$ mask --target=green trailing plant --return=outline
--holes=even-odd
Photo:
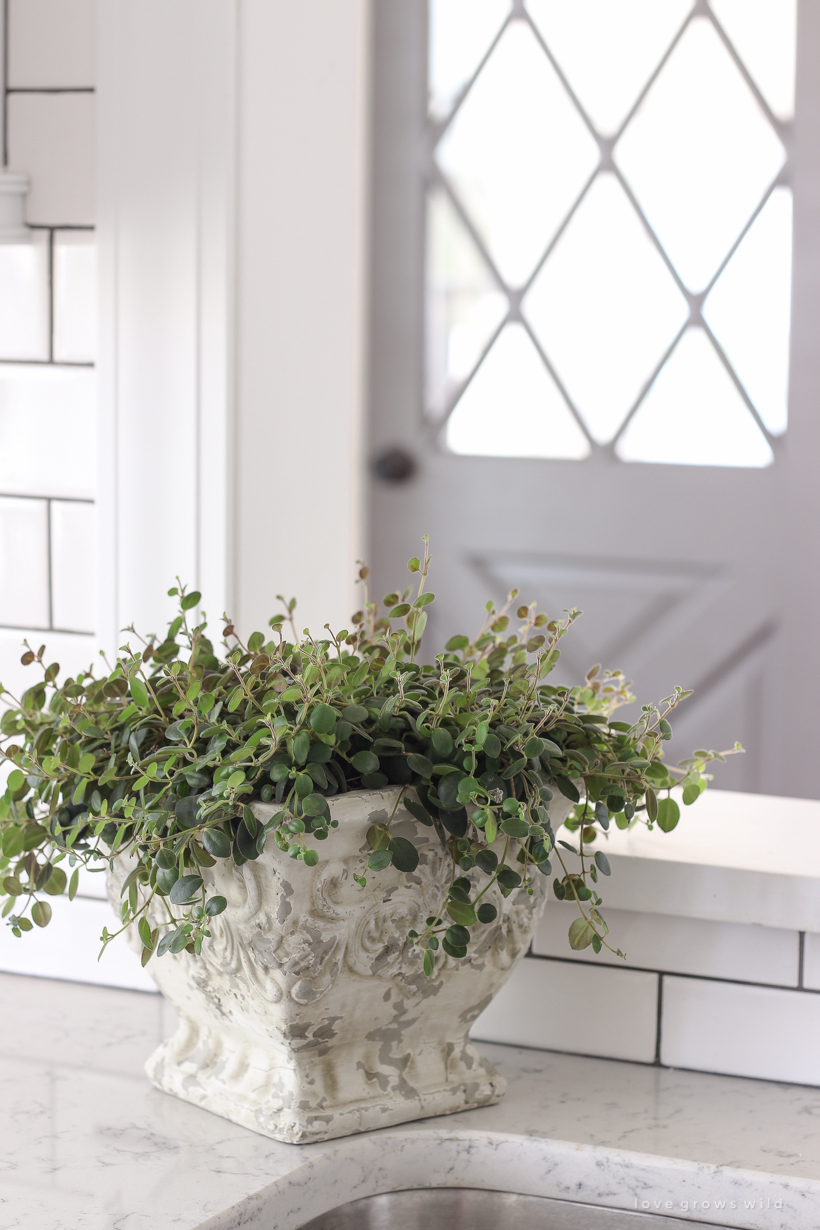
[[[8,695],[0,726],[3,756],[13,764],[0,805],[2,914],[16,936],[50,922],[50,896],[76,894],[80,867],[105,871],[117,858],[134,857],[122,888],[121,927],[137,926],[145,962],[168,951],[198,954],[226,900],[206,892],[202,871],[227,858],[239,865],[258,858],[270,841],[307,866],[315,866],[335,825],[327,800],[342,792],[399,785],[403,804],[419,822],[435,830],[451,864],[438,912],[408,938],[431,976],[438,951],[464,958],[475,933],[495,921],[496,909],[485,897],[494,884],[503,896],[532,892],[535,875],[551,876],[555,897],[578,904],[568,938],[573,949],[610,947],[598,886],[611,871],[599,839],[612,823],[623,829],[640,822],[668,833],[680,818],[671,787],[681,785],[684,804],[693,803],[707,783],[706,765],[725,754],[702,751],[674,766],[663,763],[670,714],[689,693],[679,689],[629,723],[612,715],[632,698],[623,675],[594,667],[579,687],[554,686],[547,681],[577,611],[552,621],[512,593],[502,611],[489,602],[478,636],[454,636],[431,664],[417,661],[429,605],[435,598],[426,588],[429,563],[426,538],[424,558],[408,562],[413,585],[384,598],[384,614],[367,594],[367,568],[359,570],[366,598],[350,627],[317,640],[296,630],[294,600],[244,643],[226,617],[220,655],[207,637],[205,617],[190,624],[201,595],[174,587],[180,610],[163,639],[137,635],[104,674],[87,671],[58,685],[59,666],[27,646],[22,662],[43,672],[19,700]],[[411,874],[420,860],[414,843],[390,831],[396,808],[385,823],[371,826],[357,884],[390,865]],[[556,840],[548,812],[556,791],[576,804],[563,834]],[[257,800],[274,802],[274,816],[263,824],[249,805]],[[147,910],[158,897],[168,921],[152,927]],[[103,931],[103,949],[115,935]]]

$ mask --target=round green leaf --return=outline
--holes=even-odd
[[[203,881],[201,876],[193,874],[181,876],[173,885],[169,894],[170,899],[173,904],[180,905],[189,901],[202,887]]]
[[[529,824],[524,820],[516,816],[503,820],[500,826],[502,832],[510,836],[517,838],[526,838],[529,834]]]
[[[45,892],[51,895],[61,895],[65,890],[67,883],[67,877],[65,871],[60,867],[54,867],[48,880],[45,886]]]
[[[314,784],[312,779],[308,773],[299,773],[296,777],[294,783],[296,794],[301,798],[305,798],[313,792]]]
[[[671,832],[676,826],[680,817],[680,810],[677,803],[674,799],[668,797],[659,801],[657,805],[657,819],[658,827],[664,832]]]
[[[442,727],[438,727],[433,733],[431,739],[432,745],[437,755],[441,757],[448,757],[451,753],[453,749],[453,740],[451,735],[448,730]]]
[[[573,950],[582,950],[589,946],[592,942],[595,932],[594,928],[590,922],[582,917],[578,917],[570,925],[568,934],[570,945]]]
[[[10,791],[14,793],[20,789],[25,783],[25,775],[20,769],[15,769],[10,772],[7,780],[7,784]]]
[[[471,935],[469,930],[463,925],[455,924],[448,927],[445,936],[449,943],[456,947],[465,947],[470,943]]]
[[[33,905],[31,911],[31,916],[34,923],[39,927],[43,928],[47,926],[51,919],[52,915],[52,908],[50,904],[44,901],[37,900]]]
[[[495,759],[500,757],[502,750],[502,746],[500,740],[491,730],[484,741],[483,748],[484,753],[489,757]]]
[[[130,693],[134,701],[140,708],[144,708],[148,707],[149,701],[149,695],[144,682],[136,675],[129,680],[129,687]]]
[[[223,912],[227,906],[227,899],[223,896],[217,895],[208,899],[205,905],[205,912],[208,917],[213,917]]]
[[[360,751],[351,758],[352,765],[361,773],[371,773],[379,770],[379,758],[373,753],[369,751]]]
[[[476,922],[477,918],[474,908],[470,905],[453,899],[449,899],[446,906],[446,911],[455,922],[463,926],[468,927],[472,925]]]
[[[498,863],[498,856],[491,850],[485,849],[480,851],[476,855],[476,865],[487,875],[493,875],[497,869]]]
[[[305,731],[301,731],[293,738],[292,748],[293,758],[297,764],[301,765],[305,763],[310,749],[310,735]]]
[[[416,753],[412,753],[407,756],[407,763],[411,770],[424,778],[428,780],[432,777],[433,768],[432,763],[427,757]]]
[[[379,871],[384,869],[389,866],[392,860],[392,856],[390,850],[377,850],[370,855],[368,861],[368,868],[372,870]]]
[[[216,828],[203,829],[200,835],[200,839],[204,848],[210,855],[220,858],[229,858],[231,851],[231,842],[224,832]]]
[[[401,872],[410,873],[416,870],[419,862],[419,855],[414,843],[400,837],[395,837],[390,840],[389,850],[391,854],[393,866]]]
[[[343,719],[353,725],[359,725],[368,718],[368,711],[364,706],[354,704],[346,707],[342,712]]]
[[[162,893],[168,895],[179,878],[179,873],[176,865],[169,868],[158,868],[156,875],[156,885],[158,890]]]
[[[598,868],[603,875],[607,876],[611,875],[611,868],[608,860],[605,854],[601,851],[597,851],[594,856],[595,862]]]
[[[509,867],[504,867],[498,872],[497,881],[501,887],[510,891],[521,884],[521,877]]]
[[[336,711],[330,706],[326,704],[320,704],[310,714],[310,724],[313,730],[317,733],[327,735],[333,732],[336,722]]]
[[[489,903],[484,902],[478,907],[477,914],[479,922],[487,924],[495,920],[497,916],[497,911],[496,907]]]
[[[325,799],[321,794],[315,792],[310,794],[302,800],[303,813],[308,816],[317,817],[326,813],[329,808]]]

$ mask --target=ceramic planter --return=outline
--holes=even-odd
[[[364,890],[351,877],[364,871],[369,848],[364,837],[370,825],[386,819],[396,803],[399,787],[339,795],[329,801],[332,816],[338,822],[313,869],[288,858],[270,838],[262,857],[239,867],[227,859],[204,871],[206,889],[226,896],[229,908],[215,920],[199,959],[184,952],[152,959],[147,967],[180,1016],[179,1032],[152,1055],[145,1068],[155,1086],[271,1138],[291,1142],[317,1141],[493,1103],[503,1095],[505,1082],[469,1039],[470,1027],[507,979],[529,945],[546,899],[548,879],[536,872],[533,896],[517,891],[505,901],[495,887],[484,897],[499,909],[496,921],[481,928],[464,960],[439,954],[434,977],[423,975],[420,952],[404,942],[408,929],[422,930],[427,916],[437,913],[450,880],[450,864],[434,830],[422,826],[399,805],[391,831],[414,841],[420,850],[419,867],[409,876],[392,868],[368,875]],[[557,795],[552,805],[554,828],[564,819],[572,804]],[[111,874],[110,893],[116,901],[123,869]],[[253,809],[261,820],[269,819],[273,806],[259,803]],[[151,924],[163,921],[158,910]]]

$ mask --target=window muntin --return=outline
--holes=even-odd
[[[484,3],[468,49],[457,37],[464,0],[431,0],[431,140],[427,264],[427,409],[451,452],[579,458],[603,447],[622,460],[751,466],[770,464],[774,440],[786,427],[791,249],[791,202],[786,151],[794,90],[794,5],[757,0],[743,6],[724,0],[707,9],[681,0],[658,5],[651,0],[520,0],[512,6]],[[670,376],[702,400],[690,414],[670,394]],[[585,443],[571,443],[564,409]]]

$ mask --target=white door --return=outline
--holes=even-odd
[[[576,606],[585,612],[563,644],[561,679],[578,681],[595,662],[625,670],[641,699],[658,699],[678,684],[696,689],[676,723],[675,754],[742,741],[748,752],[720,769],[717,786],[815,796],[817,636],[817,361],[820,107],[820,5],[801,3],[797,41],[793,0],[525,0],[420,0],[377,0],[372,305],[372,560],[384,593],[402,583],[401,567],[428,531],[434,556],[430,648],[478,624],[488,597],[500,602],[514,585],[551,615]]]

